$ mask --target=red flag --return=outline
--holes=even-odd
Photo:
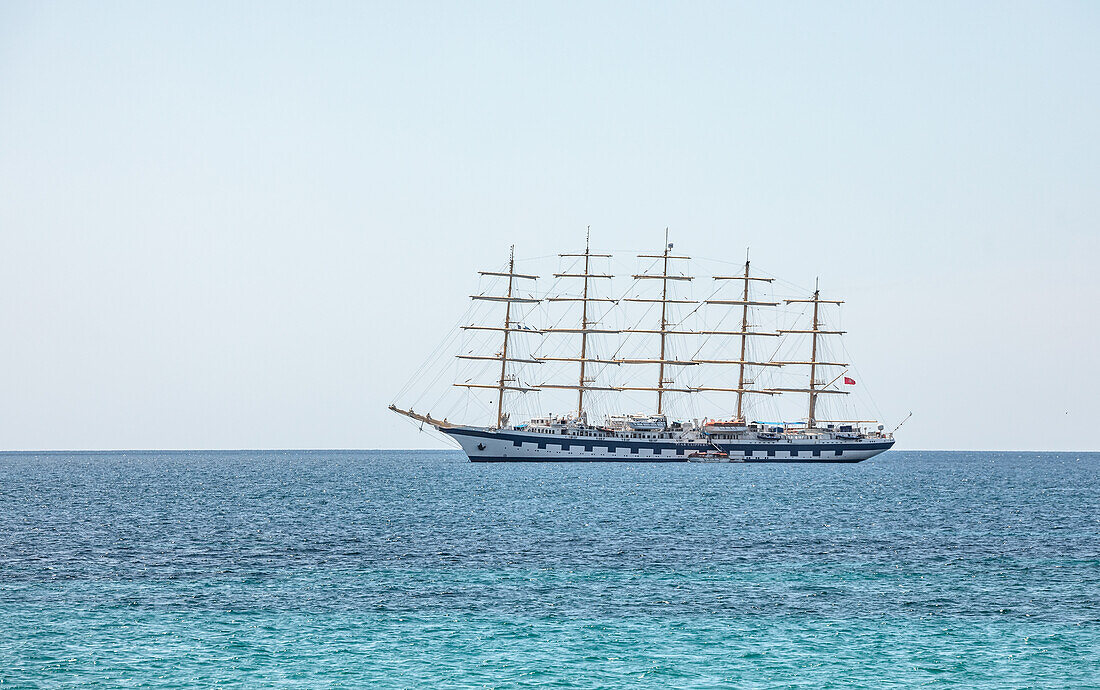
[[[844,379],[844,384],[847,385],[855,385],[856,381],[853,379],[849,377],[845,376]]]

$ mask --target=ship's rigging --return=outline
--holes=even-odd
[[[575,393],[574,418],[587,419],[593,394],[653,394],[651,413],[665,415],[669,395],[734,394],[729,408],[709,413],[743,423],[748,421],[749,397],[806,395],[804,427],[812,430],[818,423],[820,397],[848,394],[827,371],[847,371],[848,364],[823,356],[825,338],[844,334],[825,325],[823,309],[842,304],[841,300],[823,299],[817,286],[811,295],[780,300],[761,297],[754,288],[773,284],[774,278],[754,272],[748,257],[737,273],[711,276],[714,290],[702,299],[686,298],[669,288],[697,281],[680,266],[691,258],[674,252],[667,234],[662,252],[636,255],[650,264],[640,272],[627,273],[633,281],[628,292],[617,294],[595,287],[611,285],[614,275],[595,262],[610,263],[611,253],[593,252],[587,235],[583,252],[558,254],[560,261],[571,263],[553,274],[554,283],[546,292],[534,289],[539,275],[517,271],[513,246],[505,269],[478,272],[484,278],[498,281],[497,290],[471,295],[472,301],[499,305],[498,321],[485,320],[460,325],[462,332],[497,335],[499,350],[470,349],[455,356],[460,360],[496,366],[492,379],[473,376],[453,383],[458,388],[495,391],[493,413],[496,428],[508,425],[510,407],[524,395],[567,390]],[[767,309],[807,306],[809,324],[784,328],[762,328],[753,315]],[[781,360],[754,352],[754,341],[780,342],[786,339],[809,339],[809,353]],[[672,338],[704,344],[718,341],[732,343],[732,355],[705,354],[703,345],[689,347],[690,356],[677,356],[669,345]],[[762,371],[807,368],[804,384],[757,384]],[[532,310],[556,306],[576,307],[576,320],[531,324]],[[633,307],[658,308],[658,314],[620,324],[612,323],[611,314]],[[675,308],[692,315],[701,312],[723,312],[717,324],[705,319],[694,325],[672,315]],[[623,352],[624,338],[651,338],[656,346],[649,353]],[[656,370],[655,382],[647,383],[627,373],[632,367],[648,367]],[[686,380],[683,373],[691,367],[707,372]],[[573,368],[572,381],[552,374]],[[722,325],[729,314],[738,318],[736,327]],[[724,294],[724,285],[737,286],[736,295]],[[657,283],[658,291],[645,292],[646,284]],[[610,337],[618,347],[602,347]],[[517,317],[517,308],[529,310]],[[608,370],[622,372],[609,377]]]

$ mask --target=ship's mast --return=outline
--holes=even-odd
[[[588,336],[592,334],[619,334],[619,330],[593,327],[598,322],[589,318],[589,304],[600,302],[614,303],[616,299],[589,297],[590,279],[610,279],[614,277],[610,274],[592,272],[591,258],[611,258],[612,254],[593,254],[590,249],[590,233],[586,230],[586,246],[583,254],[558,254],[563,258],[583,258],[584,273],[554,273],[555,278],[579,278],[583,280],[581,297],[553,296],[546,299],[550,302],[580,302],[582,306],[580,328],[567,328],[555,327],[543,329],[543,333],[556,333],[579,334],[581,338],[579,357],[557,357],[539,356],[540,361],[565,362],[579,362],[579,376],[577,385],[542,383],[539,388],[568,389],[578,390],[577,417],[580,418],[584,412],[585,393],[591,391],[613,391],[618,389],[611,386],[593,386],[587,375],[587,364],[618,364],[615,360],[588,357],[589,346]]]
[[[789,334],[809,334],[811,338],[811,353],[809,361],[798,361],[782,362],[782,364],[801,365],[808,365],[810,370],[809,385],[807,389],[772,389],[781,392],[799,392],[808,394],[808,406],[807,429],[814,429],[817,421],[816,414],[817,398],[822,394],[847,394],[847,391],[841,391],[829,388],[832,382],[820,386],[817,381],[817,371],[820,366],[847,366],[847,364],[836,362],[823,362],[818,359],[819,335],[843,335],[843,331],[822,330],[820,316],[820,305],[825,304],[839,305],[844,302],[837,300],[824,300],[820,298],[819,284],[815,280],[815,290],[811,299],[797,299],[785,300],[786,304],[799,303],[813,303],[812,324],[811,330],[781,330],[780,333]]]
[[[662,414],[662,407],[665,379],[664,375],[665,365],[667,329],[668,269],[669,253],[671,247],[668,242],[668,231],[666,227],[665,236],[665,245],[663,253],[662,287],[660,333],[659,369],[657,399],[657,415]]]
[[[584,273],[582,294],[581,341],[579,370],[577,416],[579,420],[583,412],[585,376],[586,365],[588,332],[588,295],[590,264],[590,229],[586,229],[586,243],[584,259]]]
[[[506,303],[503,327],[473,325],[461,326],[465,330],[501,331],[503,335],[501,351],[498,355],[460,354],[456,356],[460,359],[500,361],[500,376],[495,384],[471,383],[455,383],[454,386],[470,388],[492,388],[498,390],[497,411],[497,428],[503,427],[506,417],[504,399],[506,391],[524,392],[537,391],[537,388],[520,385],[509,378],[508,369],[509,363],[541,363],[541,360],[534,358],[517,358],[509,356],[510,335],[515,332],[542,333],[538,329],[519,328],[517,323],[512,321],[512,303],[534,304],[541,300],[531,297],[522,297],[515,295],[514,284],[515,279],[538,279],[537,275],[521,274],[515,273],[514,244],[510,249],[508,272],[480,271],[480,275],[487,276],[508,277],[507,290],[505,296],[483,295],[471,295],[471,299]]]
[[[747,341],[748,322],[749,306],[749,282],[750,260],[746,257],[745,267],[744,271],[742,316],[741,325],[742,334],[740,338],[740,356],[737,401],[736,420],[740,422],[744,422],[743,411],[743,400],[745,384],[745,361]]]
[[[815,415],[817,398],[816,385],[817,357],[819,322],[820,293],[818,280],[815,278],[815,291],[813,297],[813,306],[811,359],[809,381],[809,400],[807,428],[815,428]]]
[[[514,245],[510,246],[509,266],[503,334],[503,338],[499,384],[498,403],[497,407],[498,413],[497,428],[503,427],[504,413],[504,396],[508,358],[509,330],[511,323],[511,300],[513,296],[514,270]]]
[[[751,394],[773,395],[777,393],[767,389],[755,389],[750,387],[753,382],[747,379],[748,367],[753,366],[759,367],[782,366],[778,363],[751,361],[746,359],[748,352],[748,339],[755,336],[778,337],[779,333],[750,330],[750,307],[759,306],[775,307],[777,302],[758,301],[751,299],[750,286],[751,282],[771,282],[775,279],[750,275],[750,263],[747,251],[743,274],[738,276],[715,276],[713,280],[728,281],[741,281],[743,285],[739,299],[712,299],[704,300],[703,304],[729,307],[741,306],[740,331],[734,331],[723,334],[738,336],[740,340],[739,358],[732,360],[711,360],[695,359],[702,364],[738,364],[738,383],[736,388],[719,388],[705,387],[698,390],[735,392],[737,396],[735,420],[744,422],[744,395]]]
[[[695,279],[691,276],[669,274],[669,260],[686,260],[691,257],[672,255],[672,245],[668,241],[668,231],[666,227],[664,249],[661,255],[639,255],[639,258],[660,259],[662,263],[662,272],[658,274],[644,274],[634,275],[633,279],[658,279],[662,281],[661,299],[635,298],[622,298],[623,302],[661,303],[661,316],[658,330],[636,329],[624,329],[624,332],[658,334],[660,345],[658,359],[627,359],[617,360],[621,364],[658,364],[658,381],[656,387],[618,387],[623,391],[655,391],[657,395],[657,414],[663,414],[663,397],[666,392],[693,392],[695,389],[671,388],[667,385],[675,382],[665,377],[666,366],[677,365],[693,365],[697,363],[689,360],[667,360],[667,336],[685,331],[669,330],[668,315],[668,303],[696,304],[693,300],[668,299],[668,289],[669,281],[690,281]]]

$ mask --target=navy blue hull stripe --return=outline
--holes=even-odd
[[[679,457],[657,457],[649,458],[633,456],[599,456],[589,457],[577,456],[555,457],[551,456],[537,457],[485,457],[478,456],[469,458],[471,462],[498,463],[504,462],[523,463],[604,463],[609,462],[624,463],[685,463],[689,461],[685,458]],[[735,459],[727,463],[707,463],[710,464],[777,463],[813,463],[820,464],[857,463],[863,460],[826,457],[821,459],[799,458],[755,458]]]
[[[564,456],[560,457],[548,456],[506,457],[492,457],[470,456],[470,462],[527,462],[540,463],[555,462],[559,463],[582,462],[615,462],[638,463],[683,463],[687,461],[685,457],[675,456],[655,456],[651,458],[636,456]]]

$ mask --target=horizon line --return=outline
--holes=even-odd
[[[242,448],[117,448],[95,449],[6,449],[0,450],[0,454],[69,453],[115,453],[132,452],[155,453],[221,452],[374,452],[401,451],[463,453],[462,449],[432,448],[414,448]],[[894,449],[887,452],[904,452],[991,453],[1082,453],[1093,454],[1100,453],[1100,449],[1096,450],[1074,449],[1061,450],[1057,449],[946,449],[928,448]]]

